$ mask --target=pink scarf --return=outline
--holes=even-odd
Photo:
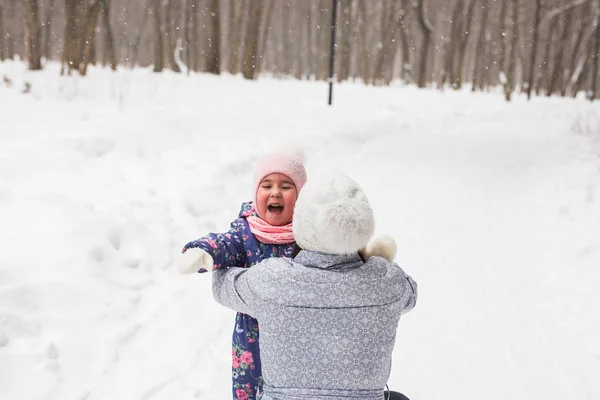
[[[274,226],[269,224],[262,219],[256,216],[246,216],[251,231],[259,241],[268,244],[287,244],[295,242],[292,230],[292,223],[281,226]]]

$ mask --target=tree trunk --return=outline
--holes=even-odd
[[[456,75],[456,88],[458,89],[462,88],[463,77],[465,68],[466,49],[467,47],[471,31],[473,15],[473,10],[477,0],[471,0],[466,12],[465,21],[465,26],[461,33],[460,50],[458,59],[458,63]]]
[[[292,39],[291,32],[292,24],[293,24],[291,16],[292,7],[289,2],[284,2],[279,4],[282,8],[281,12],[282,16],[281,32],[282,46],[282,51],[279,52],[282,58],[279,68],[284,75],[291,75],[292,73],[294,52],[293,45],[294,40]]]
[[[187,69],[187,75],[189,76],[191,69],[191,52],[192,48],[191,43],[191,22],[190,24],[191,16],[191,0],[185,0],[184,9],[183,8],[184,28],[183,26],[185,49],[185,62]]]
[[[260,62],[258,62],[256,74],[259,74],[262,69],[263,64],[265,63],[265,59],[267,52],[267,43],[271,29],[271,20],[272,18],[274,5],[273,0],[267,0],[263,8],[265,16],[263,17],[264,21],[262,25],[262,29],[259,37],[260,39],[260,45],[258,49],[258,53],[260,56]]]
[[[25,12],[26,16],[26,44],[29,66],[29,70],[42,70],[41,61],[41,52],[42,50],[40,36],[41,31],[39,21],[39,9],[37,0],[26,0],[25,4],[26,8]]]
[[[472,89],[473,93],[477,88],[483,88],[484,73],[483,69],[485,65],[487,69],[486,58],[487,50],[486,41],[486,37],[488,21],[489,11],[490,6],[488,0],[483,0],[481,21],[476,50],[472,78]]]
[[[588,41],[591,34],[584,24],[582,24],[577,27],[575,43],[569,69],[569,77],[563,90],[562,96],[566,96],[571,95],[579,74],[580,74],[587,55],[587,51],[585,48],[584,42]],[[583,21],[584,17],[590,14],[589,2],[579,10],[579,20]],[[583,55],[579,56],[579,55],[583,46]]]
[[[340,30],[340,38],[339,40],[340,44],[337,68],[337,81],[340,82],[348,79],[350,72],[350,61],[352,46],[351,28],[352,20],[352,6],[353,0],[340,0],[340,20],[339,24]]]
[[[508,0],[501,0],[500,20],[499,27],[500,53],[499,68],[500,76],[500,80],[503,86],[506,86],[507,73],[506,72],[506,56],[507,50],[506,39],[506,15],[507,17]]]
[[[530,68],[528,80],[527,95],[528,99],[530,99],[535,80],[536,58],[537,49],[539,32],[539,26],[541,7],[541,0],[536,0],[536,4],[534,22],[534,28],[530,58]]]
[[[418,83],[418,88],[426,88],[428,80],[428,64],[429,50],[433,28],[427,18],[427,13],[426,0],[419,0],[418,7],[418,20],[423,36],[423,41],[421,49],[419,78]]]
[[[368,30],[369,24],[365,1],[358,0],[358,13],[360,17],[358,41],[359,41],[360,56],[359,58],[361,62],[360,69],[363,81],[365,84],[369,84],[370,70],[370,46],[368,46]]]
[[[50,0],[47,8],[44,27],[44,33],[43,54],[46,60],[50,60],[52,58],[51,53],[51,44],[52,38],[51,39],[52,28],[51,30],[52,22],[52,18],[54,10],[54,0]]]
[[[399,21],[398,17],[399,13],[399,2],[395,0],[391,0],[382,10],[381,43],[381,48],[378,53],[376,58],[374,71],[373,72],[372,83],[376,84],[389,83],[389,79],[386,79],[386,75],[384,67],[392,64],[396,54],[397,46],[394,44],[396,39],[399,25]]]
[[[148,0],[145,7],[142,10],[142,20],[138,28],[136,33],[136,37],[133,42],[132,50],[132,55],[130,60],[130,64],[133,68],[137,63],[140,48],[143,35],[147,22],[149,16],[152,12],[152,2],[155,0]]]
[[[206,58],[205,57],[206,72],[214,74],[220,74],[220,35],[221,37],[220,29],[220,5],[218,0],[209,0],[207,7],[209,19],[209,27],[208,32],[205,36],[206,40],[205,52]]]
[[[170,69],[175,72],[180,72],[180,69],[175,59],[175,37],[173,27],[173,8],[174,0],[166,0],[164,5],[165,13],[165,17],[164,24],[162,29],[164,36],[164,40],[165,58],[167,62]]]
[[[317,80],[327,80],[328,78],[331,31],[331,0],[320,0],[320,12],[318,15],[319,24],[318,39],[318,59]]]
[[[237,74],[240,70],[240,42],[243,22],[244,10],[244,2],[237,0],[231,0],[230,3],[228,27],[228,45],[229,49],[228,64],[228,69],[231,74]]]
[[[86,15],[84,27],[83,38],[84,48],[82,54],[82,59],[80,65],[80,75],[85,76],[87,72],[87,68],[91,58],[95,32],[102,5],[100,0],[94,0],[92,4],[90,4]]]
[[[163,36],[161,20],[161,0],[153,0],[153,6],[152,10],[154,19],[155,31],[155,40],[154,47],[155,59],[154,72],[161,72],[164,68],[164,57]]]
[[[104,59],[108,58],[111,69],[114,71],[117,69],[118,63],[113,37],[112,29],[110,23],[110,9],[109,0],[102,0],[102,15],[104,26],[105,38]],[[144,20],[143,24],[145,25],[147,17],[147,11],[144,16]]]
[[[2,4],[0,4],[0,62],[5,60],[4,41],[5,35],[3,23],[4,17],[4,10]]]
[[[592,68],[591,65],[593,62],[593,54],[592,54],[594,46],[593,45],[593,39],[589,44],[586,54],[585,60],[583,63],[581,72],[577,78],[574,86],[572,96],[575,97],[580,91],[585,90],[586,83],[586,79],[589,73],[589,70]]]
[[[410,30],[407,26],[406,14],[405,16],[404,14],[400,21],[401,31],[401,44],[402,48],[401,61],[401,75],[403,80],[407,83],[412,83],[412,70],[411,55],[409,43],[409,34]],[[406,4],[403,5],[403,10],[407,10]]]
[[[464,14],[463,12],[464,6],[464,0],[457,0],[452,13],[449,38],[445,45],[445,59],[440,81],[439,85],[440,89],[444,87],[447,81],[449,81],[452,87],[456,87],[457,81],[457,77],[455,65],[455,55],[458,55],[460,51],[460,39],[463,30],[462,26]]]
[[[191,47],[190,54],[191,52],[191,60],[190,58],[191,69],[195,72],[200,71],[200,60],[199,43],[198,22],[199,4],[199,0],[191,0],[190,19],[190,42],[189,46]]]
[[[307,46],[306,55],[307,60],[306,65],[306,77],[309,79],[314,76],[315,66],[312,40],[313,32],[312,15],[313,15],[311,7],[312,7],[312,2],[305,2],[306,12],[306,48]]]
[[[558,88],[559,83],[564,72],[563,64],[564,54],[568,41],[569,26],[571,22],[571,15],[572,9],[571,9],[565,13],[563,17],[563,23],[561,24],[562,34],[560,39],[558,42],[558,47],[555,53],[555,58],[552,72],[550,76],[550,81],[547,93],[547,96],[551,96]]]
[[[595,49],[593,56],[592,79],[591,87],[591,91],[590,100],[594,100],[596,98],[597,90],[597,80],[599,63],[600,53],[600,11],[597,18],[596,28]],[[598,2],[598,6],[600,9],[600,0]]]
[[[7,54],[8,59],[14,59],[15,53],[14,45],[16,38],[15,26],[16,16],[16,0],[8,0],[8,15],[6,36]]]
[[[63,43],[63,50],[61,74],[63,74],[66,67],[68,74],[70,74],[72,70],[79,70],[79,66],[81,57],[80,34],[80,28],[82,25],[82,14],[85,9],[83,0],[65,0],[65,37]]]
[[[549,29],[545,52],[544,65],[546,69],[545,72],[545,84],[544,88],[547,92],[550,86],[551,74],[551,58],[553,46],[552,46],[554,35],[558,21],[558,17],[555,17],[550,20],[550,24]]]
[[[507,84],[505,87],[505,97],[507,101],[511,101],[512,93],[514,91],[516,82],[516,60],[518,41],[518,31],[519,11],[518,9],[519,5],[518,0],[512,0],[512,20],[513,26],[512,30],[511,45],[507,80]]]
[[[262,8],[261,0],[250,0],[248,22],[246,27],[244,55],[242,69],[242,73],[245,79],[253,80],[257,78],[256,73],[256,68],[258,61],[258,47],[261,12],[261,6]]]
[[[299,6],[301,7],[294,7],[294,19],[297,21],[296,26],[297,27],[296,34],[297,39],[299,43],[297,47],[298,55],[296,59],[297,62],[295,68],[295,76],[298,80],[302,79],[305,75],[306,71],[306,60],[305,56],[307,51],[307,44],[305,31],[306,29],[306,23],[302,20],[302,16],[305,14],[304,5]]]

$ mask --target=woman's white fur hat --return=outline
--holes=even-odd
[[[374,232],[374,220],[373,213],[366,196],[357,183],[348,176],[340,172],[332,171],[312,175],[300,193],[296,203],[293,219],[293,231],[296,242],[302,249],[331,254],[351,254],[366,246]]]

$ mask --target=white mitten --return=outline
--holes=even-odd
[[[365,248],[360,251],[365,261],[374,256],[379,256],[384,258],[389,261],[393,261],[395,257],[397,249],[396,243],[394,239],[390,236],[386,234],[382,234],[377,237],[372,239]]]
[[[191,274],[199,272],[201,270],[205,270],[210,273],[213,269],[214,262],[211,255],[202,249],[198,248],[190,248],[178,256],[177,261],[177,265],[179,273],[184,274]]]

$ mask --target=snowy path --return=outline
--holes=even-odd
[[[33,94],[25,97],[16,90],[0,90],[0,222],[0,399],[229,399],[229,343],[234,314],[213,303],[208,275],[177,276],[171,262],[184,243],[210,230],[224,230],[249,192],[256,147],[292,139],[305,146],[311,169],[326,164],[346,171],[362,184],[376,212],[377,231],[392,233],[400,246],[397,259],[420,284],[418,307],[401,321],[390,385],[417,399],[591,399],[600,397],[600,347],[595,337],[600,330],[600,271],[600,108],[585,102],[550,99],[505,104],[499,94],[441,93],[405,88],[369,88],[349,84],[336,87],[336,106],[326,108],[324,84],[266,80],[254,83],[231,77],[152,75],[145,71],[122,71],[116,75],[94,69],[87,80],[58,78],[55,70],[31,77]],[[1,64],[17,81],[28,74],[19,65]]]

